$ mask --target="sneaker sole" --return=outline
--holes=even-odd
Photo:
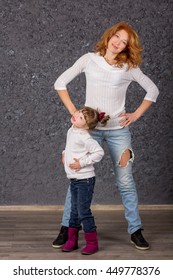
[[[64,244],[60,245],[52,245],[53,248],[58,249],[62,248],[62,247]]]
[[[142,250],[147,250],[151,247],[147,246],[149,247],[140,247],[135,244],[131,239],[130,241],[137,249]]]

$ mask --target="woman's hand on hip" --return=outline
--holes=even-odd
[[[136,121],[138,119],[135,113],[135,112],[133,113],[122,113],[118,116],[121,117],[121,120],[119,121],[120,125],[124,127],[128,126],[132,123]]]

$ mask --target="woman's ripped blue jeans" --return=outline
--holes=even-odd
[[[137,230],[142,227],[141,220],[139,215],[138,206],[138,197],[134,180],[132,172],[132,167],[134,156],[133,151],[131,145],[131,135],[128,127],[123,127],[125,128],[114,130],[94,130],[90,133],[94,139],[98,141],[99,144],[103,144],[103,140],[107,144],[111,158],[113,163],[115,176],[115,183],[118,188],[124,206],[125,212],[125,217],[128,223],[128,233],[131,234]],[[62,225],[69,227],[69,223],[71,208],[71,196],[70,189],[68,189],[64,208],[64,212],[62,220]],[[129,149],[131,155],[130,159],[127,161],[126,165],[121,166],[121,160],[123,153]]]

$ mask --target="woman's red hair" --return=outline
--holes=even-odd
[[[125,30],[128,34],[129,38],[128,43],[125,49],[120,53],[116,56],[116,62],[117,66],[121,68],[125,62],[128,66],[128,69],[132,67],[138,67],[140,64],[142,59],[141,54],[141,53],[143,49],[141,46],[139,38],[135,30],[125,22],[120,22],[105,31],[99,41],[96,43],[95,50],[97,53],[98,51],[101,56],[105,56],[109,40],[110,40],[113,35],[117,32],[121,30]]]

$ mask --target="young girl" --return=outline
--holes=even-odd
[[[84,72],[86,77],[86,98],[85,105],[107,113],[110,117],[105,127],[99,125],[91,133],[92,137],[100,143],[104,140],[108,147],[111,158],[113,163],[115,175],[115,182],[121,196],[125,211],[125,217],[128,223],[128,232],[131,236],[131,241],[137,249],[145,250],[149,249],[149,245],[142,235],[142,224],[138,209],[138,197],[136,189],[136,185],[133,177],[132,166],[134,155],[131,143],[131,134],[129,129],[129,125],[137,121],[150,107],[156,101],[159,91],[155,84],[141,71],[139,67],[141,60],[141,55],[142,49],[139,38],[135,30],[125,22],[119,22],[106,30],[96,45],[95,52],[85,54],[76,61],[73,66],[66,70],[55,82],[55,88],[66,108],[72,114],[77,110],[70,97],[66,86],[80,73]],[[127,90],[131,82],[136,82],[147,92],[140,105],[131,112],[127,112],[125,107]],[[61,246],[66,239],[66,231],[69,225],[70,207],[71,195],[68,190],[62,222],[62,227],[59,235],[53,243],[53,247],[57,248]]]
[[[68,240],[62,248],[62,251],[69,252],[78,248],[78,231],[82,222],[86,242],[86,246],[81,251],[82,254],[94,254],[98,249],[98,244],[95,221],[90,209],[95,183],[95,174],[93,164],[100,161],[104,154],[103,150],[96,140],[92,138],[88,131],[95,128],[100,120],[101,125],[105,124],[109,116],[104,116],[104,113],[100,114],[94,109],[87,107],[83,107],[82,109],[74,113],[71,118],[72,127],[68,130],[65,150],[63,153],[63,162],[67,176],[70,180],[71,202],[71,210],[68,233]]]

